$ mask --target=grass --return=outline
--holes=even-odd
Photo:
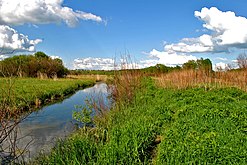
[[[247,70],[245,69],[243,70],[230,71],[220,72],[215,72],[199,70],[188,70],[174,71],[170,73],[164,74],[159,75],[156,79],[158,83],[159,86],[167,88],[172,88],[181,89],[193,87],[204,86],[205,88],[209,88],[211,87],[215,88],[230,87],[235,87],[245,91],[247,91]]]
[[[196,88],[177,91],[168,93],[167,89],[162,95],[168,101],[165,104],[167,113],[171,113],[171,122],[164,125],[164,129],[161,134],[163,139],[158,148],[157,164],[239,164],[247,164],[247,99],[246,101],[247,94],[235,88],[215,89],[206,92],[204,88]]]
[[[26,108],[32,106],[39,106],[46,103],[65,96],[71,94],[80,88],[84,88],[90,86],[94,84],[94,80],[76,79],[59,79],[55,80],[51,79],[47,79],[25,78],[0,78],[0,88],[1,92],[0,97],[0,101],[5,103],[9,101],[12,105],[10,106],[14,106],[20,108]]]
[[[135,93],[130,103],[117,106],[105,116],[105,122],[96,121],[96,128],[85,128],[72,135],[69,139],[59,142],[56,148],[54,148],[50,155],[44,155],[39,158],[33,163],[40,164],[247,164],[247,95],[244,91],[234,88],[209,88],[200,87],[180,89],[157,88],[151,79],[145,79],[138,90],[135,87]]]

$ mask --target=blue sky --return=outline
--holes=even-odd
[[[28,42],[28,46],[19,51],[29,50],[33,52],[34,48],[27,47],[34,44],[36,51],[43,51],[49,55],[58,56],[63,59],[67,67],[71,68],[94,69],[102,69],[102,67],[111,63],[111,59],[129,53],[136,62],[142,67],[162,63],[173,66],[184,62],[184,60],[175,61],[181,57],[186,60],[198,58],[210,58],[214,64],[224,65],[226,63],[231,63],[239,53],[244,52],[243,48],[247,48],[247,38],[241,37],[236,39],[241,46],[235,46],[237,43],[230,43],[224,44],[224,51],[221,43],[205,51],[191,49],[184,51],[184,48],[177,44],[181,43],[193,46],[201,43],[193,40],[193,44],[191,45],[192,39],[185,43],[184,38],[195,39],[203,35],[213,36],[219,27],[212,29],[203,27],[206,17],[200,19],[196,17],[194,12],[197,11],[202,14],[201,10],[205,7],[209,10],[205,11],[206,16],[210,12],[211,7],[215,7],[221,13],[223,13],[221,18],[217,18],[216,20],[228,19],[224,12],[229,11],[234,12],[236,16],[247,18],[247,10],[246,12],[247,0],[241,0],[236,1],[228,0],[175,0],[171,1],[157,0],[108,0],[104,1],[100,0],[51,0],[58,5],[69,8],[76,12],[77,10],[92,14],[98,18],[82,19],[78,17],[78,21],[73,25],[66,23],[62,17],[66,17],[66,15],[59,15],[60,21],[54,19],[46,20],[46,17],[40,18],[39,10],[34,10],[38,12],[27,12],[28,9],[21,10],[23,13],[32,14],[32,17],[38,19],[23,18],[17,14],[9,16],[7,12],[3,12],[0,3],[0,11],[2,19],[0,15],[0,24],[5,25],[15,30],[19,34],[23,34],[36,43]],[[217,12],[215,11],[208,15],[211,17],[217,17]],[[233,27],[236,29],[247,29],[245,22],[242,27]],[[36,6],[41,1],[45,2],[48,0],[31,0],[37,1]],[[229,47],[230,53],[226,51],[225,45]],[[7,21],[6,17],[10,17],[13,21]],[[22,3],[21,0],[16,0],[16,3]],[[6,2],[9,0],[0,0],[0,2]],[[245,36],[245,33],[238,35]],[[17,23],[17,19],[22,20]],[[0,48],[1,46],[1,36],[0,38]],[[207,23],[211,25],[212,21]],[[108,67],[103,67],[104,70]]]

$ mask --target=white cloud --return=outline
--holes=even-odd
[[[5,60],[3,59],[8,58],[8,56],[4,55],[0,55],[0,61]]]
[[[228,59],[226,58],[218,57],[215,59],[223,61],[228,61]]]
[[[160,62],[156,59],[150,59],[148,60],[141,60],[139,64],[139,68],[146,68],[152,66],[154,66]]]
[[[58,59],[62,60],[63,59],[59,56],[56,56],[54,55],[49,57],[52,59]]]
[[[130,69],[138,69],[143,67],[145,65],[141,64],[141,65],[135,62],[131,61],[130,60],[130,59],[123,58],[119,59],[103,58],[95,58],[90,57],[86,58],[78,58],[74,60],[73,65],[73,69],[77,69],[94,70],[111,70]]]
[[[82,11],[75,11],[71,8],[62,6],[64,0],[0,0],[0,24],[9,25],[22,25],[26,23],[37,24],[43,24],[56,23],[65,22],[68,26],[72,27],[76,25],[78,23],[79,19],[86,20],[90,20],[98,22],[102,22],[102,18],[93,14],[84,12]]]
[[[225,70],[227,68],[227,64],[223,62],[218,62],[220,63],[216,63],[215,66],[214,70]]]
[[[39,39],[32,40],[29,40],[28,36],[26,36],[17,32],[16,30],[8,26],[4,25],[0,25],[0,54],[13,51],[13,50],[18,51],[35,51],[35,46],[39,43],[43,41]]]
[[[157,64],[163,64],[167,66],[171,66],[173,67],[177,65],[181,65],[186,62],[190,60],[196,60],[197,58],[195,56],[183,54],[179,53],[181,54],[175,52],[159,51],[155,49],[152,50],[152,51],[148,53],[151,59],[147,60],[144,60],[140,62],[140,67],[144,67],[153,66]]]
[[[195,11],[195,16],[199,19],[204,22],[203,27],[210,31],[212,34],[204,34],[196,38],[186,38],[182,39],[179,43],[165,45],[165,51],[168,52],[196,53],[209,52],[213,53],[222,52],[228,52],[232,48],[247,48],[247,19],[244,17],[236,16],[234,12],[229,11],[225,12],[220,11],[215,7],[211,7],[210,9],[204,8],[200,11]]]
[[[163,64],[167,66],[170,66],[175,67],[176,65],[180,65],[188,61],[189,60],[196,60],[196,57],[191,55],[189,57],[188,55],[172,53],[172,54],[166,52],[158,51],[154,49],[150,52],[148,53],[142,52],[150,57],[146,60],[141,60],[139,63],[135,62],[128,63],[132,60],[125,59],[121,59],[101,58],[94,58],[90,57],[86,58],[78,58],[73,61],[73,69],[97,70],[109,70],[128,69],[139,69],[148,67],[153,66],[157,64]]]
[[[36,26],[36,24],[41,24],[58,23],[65,22],[68,26],[72,27],[76,25],[80,19],[85,20],[90,20],[98,22],[104,21],[100,17],[93,14],[80,11],[75,11],[71,8],[62,6],[64,0],[0,0],[0,54],[4,54],[8,52],[12,53],[13,49],[15,52],[26,51],[35,51],[35,46],[39,43],[43,41],[39,39],[29,40],[27,36],[19,33],[14,29],[8,26],[11,25],[22,25],[27,23]]]
[[[86,58],[82,58],[78,59],[80,58],[74,60],[73,65],[74,69],[78,69],[95,70],[114,70],[116,66],[115,65],[115,61],[113,59],[107,58],[95,58],[90,57]]]

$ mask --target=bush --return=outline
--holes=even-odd
[[[62,60],[58,59],[52,59],[44,53],[42,52],[37,52],[36,54],[32,55],[20,55],[11,57],[6,59],[2,61],[0,61],[0,76],[5,77],[15,76],[20,77],[37,77],[39,76],[52,78],[55,77],[64,77],[68,73],[68,69],[63,66],[63,64]]]

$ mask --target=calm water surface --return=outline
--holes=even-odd
[[[85,100],[91,97],[97,98],[99,96],[103,97],[103,98],[108,105],[110,102],[108,99],[109,94],[107,90],[107,85],[103,83],[99,83],[92,87],[76,92],[75,94],[59,103],[58,103],[44,107],[38,111],[32,113],[24,120],[19,125],[20,131],[18,137],[24,137],[18,141],[19,148],[25,148],[26,144],[31,143],[27,149],[28,150],[25,154],[25,159],[30,159],[37,155],[40,151],[45,152],[49,152],[54,145],[57,139],[62,139],[69,135],[73,131],[75,127],[73,123],[72,115],[73,111],[76,111],[75,105],[85,105]]]

